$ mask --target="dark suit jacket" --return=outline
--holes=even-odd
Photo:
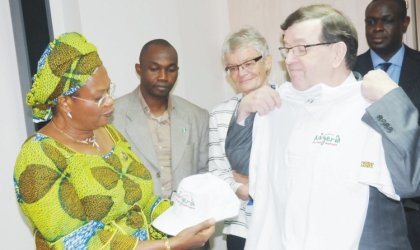
[[[420,141],[418,140],[420,133],[418,125],[418,112],[407,96],[401,88],[397,88],[386,95],[367,108],[362,120],[382,135],[382,140],[384,148],[387,165],[393,181],[396,192],[402,197],[411,197],[418,192],[418,182],[420,174],[417,167],[420,163],[417,154],[417,150],[420,149]],[[360,244],[358,249],[411,249],[407,240],[408,238],[414,249],[418,249],[411,239],[410,234],[416,232],[410,229],[409,225],[406,221],[402,204],[390,199],[378,192],[376,188],[370,187],[369,204],[364,228]]]
[[[412,115],[407,106],[419,109],[420,105],[420,52],[413,50],[405,45],[405,52],[399,82],[399,86],[403,89],[414,105],[410,103],[400,90],[391,92],[376,102],[369,108],[362,120],[374,129],[383,135],[383,143],[386,154],[386,160],[397,192],[402,197],[409,197],[418,196],[418,177],[415,170],[419,164],[417,159],[418,157],[417,152],[413,150],[418,143],[418,125],[420,118]],[[371,188],[367,220],[365,224],[365,230],[362,235],[361,246],[364,244],[369,247],[376,246],[380,247],[389,245],[390,243],[401,244],[397,242],[405,242],[403,235],[407,233],[404,227],[406,223],[405,219],[400,212],[402,205],[384,197],[376,190]],[[408,233],[413,249],[420,249],[420,245],[416,239],[420,224],[420,211],[412,211],[414,212],[407,221],[408,227]],[[364,75],[369,71],[373,69],[373,65],[369,50],[358,57],[354,70]],[[390,133],[383,129],[383,124],[377,116],[382,116],[393,129]],[[379,199],[383,204],[379,210],[375,205]],[[392,228],[392,230],[378,230],[378,228]],[[372,225],[379,222],[375,230]],[[398,235],[398,237],[391,240],[392,235]],[[373,220],[369,220],[368,218],[377,218]],[[412,122],[414,116],[415,123]],[[392,219],[388,218],[392,215]]]

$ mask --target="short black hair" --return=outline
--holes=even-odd
[[[141,59],[142,57],[146,52],[151,45],[158,45],[166,47],[170,47],[174,48],[169,42],[163,39],[155,39],[146,43],[141,50],[139,58],[139,62],[141,63]]]
[[[399,9],[400,15],[401,13],[401,18],[404,20],[407,16],[407,4],[406,0],[390,0],[388,1],[392,1],[396,3]],[[369,5],[374,2],[381,1],[379,0],[372,0],[370,4],[366,7],[369,7]]]

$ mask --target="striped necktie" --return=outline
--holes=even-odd
[[[383,71],[387,72],[388,68],[392,65],[392,63],[386,62],[385,63],[381,63],[380,66]]]

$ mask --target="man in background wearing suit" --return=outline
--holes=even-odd
[[[166,198],[170,198],[173,190],[177,189],[179,182],[185,177],[199,173],[208,171],[208,143],[209,137],[208,133],[209,115],[207,111],[177,96],[170,94],[178,75],[178,56],[176,51],[170,43],[162,39],[156,39],[145,44],[140,53],[139,64],[135,64],[136,71],[140,77],[141,84],[132,92],[115,100],[112,124],[123,134],[130,144],[132,149],[152,175],[154,186],[154,194]]]
[[[402,0],[373,0],[367,7],[365,13],[365,34],[370,49],[362,55],[358,56],[356,65],[354,70],[364,75],[369,71],[375,69],[383,69],[391,78],[395,82],[402,88],[418,110],[420,106],[420,52],[414,50],[403,44],[403,36],[410,22],[410,17],[407,16],[407,8],[406,1]],[[415,250],[420,249],[420,213],[419,209],[420,197],[407,200],[404,202],[410,243]],[[390,119],[396,115],[395,109],[391,108],[388,112],[382,115],[382,120],[389,120],[383,124],[390,124]],[[408,117],[400,117],[405,120]],[[419,196],[418,192],[415,196]]]

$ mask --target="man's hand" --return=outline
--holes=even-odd
[[[399,86],[389,77],[387,73],[381,70],[371,70],[364,76],[361,88],[362,95],[371,103],[376,101],[392,90]]]
[[[280,108],[281,106],[281,99],[277,91],[273,90],[270,86],[264,86],[252,92],[251,92],[244,97],[242,99],[238,109],[237,118],[237,122],[241,122],[249,116],[252,112],[257,112],[261,115],[264,115],[273,110],[275,107]]]

